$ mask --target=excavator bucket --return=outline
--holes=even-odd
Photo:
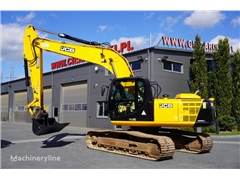
[[[42,135],[58,132],[62,130],[64,128],[70,124],[71,123],[63,123],[61,124],[56,121],[55,118],[48,118],[46,119],[32,119],[32,130],[34,134],[39,136]]]

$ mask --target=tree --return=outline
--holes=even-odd
[[[218,118],[219,122],[220,122],[221,130],[226,131],[231,131],[237,127],[237,124],[234,117],[226,115],[224,116],[222,116]]]
[[[218,45],[215,52],[213,52],[213,59],[215,60],[216,64],[215,74],[216,78],[215,91],[214,95],[215,97],[215,101],[216,112],[217,118],[228,115],[229,116],[231,115],[232,105],[231,105],[233,97],[232,90],[232,81],[230,73],[230,50],[228,40],[227,38],[222,39],[219,40]]]
[[[208,91],[208,97],[215,97],[216,92],[216,88],[215,88],[217,83],[216,78],[215,72],[209,71],[208,74],[208,81],[207,85]]]
[[[193,56],[194,60],[193,61],[190,65],[190,72],[191,70],[190,78],[190,82],[191,92],[194,92],[199,91],[198,94],[203,98],[208,98],[207,83],[207,71],[206,60],[205,45],[201,43],[201,41],[200,36],[196,35],[195,39],[195,43],[193,45]]]
[[[231,61],[231,72],[232,76],[233,92],[232,109],[232,115],[235,119],[237,123],[238,129],[239,131],[240,129],[240,50],[238,50],[234,55]]]

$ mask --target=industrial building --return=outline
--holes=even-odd
[[[109,85],[114,76],[105,69],[95,64],[89,63],[82,60],[69,57],[69,58],[58,61],[51,64],[52,71],[44,73],[44,106],[50,117],[55,117],[57,121],[61,123],[66,122],[70,122],[70,126],[100,128],[116,128],[111,123],[104,111],[105,107],[105,96],[101,96],[101,87],[104,85]],[[123,54],[128,60],[134,72],[135,76],[144,76],[160,85],[161,89],[161,95],[168,94],[171,99],[179,93],[190,92],[189,83],[189,78],[190,64],[193,57],[191,49],[180,47],[165,47],[156,46],[134,51],[133,48],[129,48],[131,44],[127,44],[129,52]],[[31,122],[30,115],[24,106],[28,104],[27,97],[27,89],[25,83],[25,78],[23,78],[1,83],[1,121],[20,122]],[[205,53],[211,69],[214,64],[211,56],[213,52],[210,51]],[[215,47],[211,45],[211,48]],[[188,41],[189,46],[191,45]]]

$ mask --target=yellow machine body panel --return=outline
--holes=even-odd
[[[197,120],[198,115],[201,107],[206,108],[206,105],[204,101],[198,95],[192,94],[187,94],[181,93],[183,94],[179,94],[174,98],[164,98],[154,99],[154,115],[153,113],[154,120],[152,121],[148,120],[144,121],[135,121],[135,119],[131,119],[128,121],[111,121],[112,123],[116,125],[137,126],[159,126],[180,127],[193,127]]]
[[[194,98],[188,99],[189,98],[183,99],[169,99],[165,98],[167,99],[155,99],[154,104],[154,118],[155,118],[154,122],[166,125],[167,126],[181,126],[188,127],[186,126],[192,127],[195,123],[201,107],[203,100],[204,99],[192,99]]]

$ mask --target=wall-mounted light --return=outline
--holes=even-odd
[[[148,59],[149,58],[144,58],[141,56],[137,56],[137,59],[140,61],[147,61]]]
[[[95,71],[96,74],[98,71],[98,67],[96,65],[94,69]]]
[[[142,60],[143,62],[143,60],[142,56],[137,56],[138,61],[139,60]]]
[[[168,56],[164,56],[163,58],[159,58],[156,60],[161,61],[166,61],[168,58]]]

